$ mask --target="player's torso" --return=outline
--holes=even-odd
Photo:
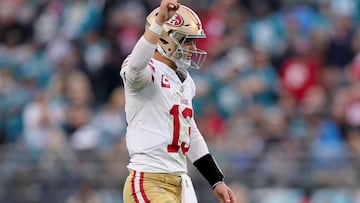
[[[152,73],[153,84],[149,85],[136,94],[132,95],[127,94],[126,109],[129,124],[127,134],[127,143],[131,158],[130,168],[142,171],[155,172],[186,172],[186,160],[185,155],[190,146],[190,120],[192,119],[193,113],[191,101],[195,91],[192,79],[189,75],[185,81],[181,82],[177,75],[172,69],[157,61],[152,61],[154,67]]]

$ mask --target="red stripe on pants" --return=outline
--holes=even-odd
[[[136,203],[140,203],[136,195],[135,187],[135,183],[136,171],[134,171],[133,174],[131,181],[132,189],[132,194]]]
[[[150,199],[149,201],[145,193],[144,188],[143,182],[144,180],[144,174],[142,171],[140,174],[140,189],[142,196],[146,203],[150,203]]]

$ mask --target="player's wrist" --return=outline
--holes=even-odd
[[[149,30],[159,35],[160,35],[163,29],[163,25],[162,27],[163,24],[160,25],[160,24],[155,21],[150,25]]]
[[[163,26],[165,24],[166,20],[165,18],[161,18],[160,16],[156,18],[155,18],[154,22],[161,26]]]
[[[217,186],[224,183],[223,179],[222,181],[219,181],[212,185],[211,188],[214,190],[216,187]]]
[[[215,187],[217,183],[218,184],[219,184],[224,181],[224,175],[220,168],[219,167],[210,153],[207,154],[197,160],[193,163],[195,167],[199,170],[202,175],[203,175],[210,185],[210,186]]]

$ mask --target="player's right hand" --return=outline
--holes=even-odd
[[[179,9],[180,5],[177,0],[162,0],[160,6],[158,15],[157,15],[155,20],[157,24],[162,25],[173,16],[178,9]]]

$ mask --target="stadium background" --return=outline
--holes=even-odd
[[[194,101],[196,119],[211,150],[226,174],[226,179],[238,195],[239,203],[360,203],[360,161],[360,33],[358,27],[360,17],[359,0],[184,0],[180,2],[191,7],[198,12],[208,37],[198,45],[209,52],[205,66],[200,71],[191,70],[197,85],[197,95]],[[0,0],[0,203],[79,203],[83,197],[87,203],[121,203],[122,184],[127,174],[126,166],[128,157],[124,142],[125,126],[123,107],[122,82],[118,74],[121,62],[130,51],[143,31],[146,14],[159,4],[157,0]],[[193,167],[188,166],[201,203],[216,202],[209,186]]]

